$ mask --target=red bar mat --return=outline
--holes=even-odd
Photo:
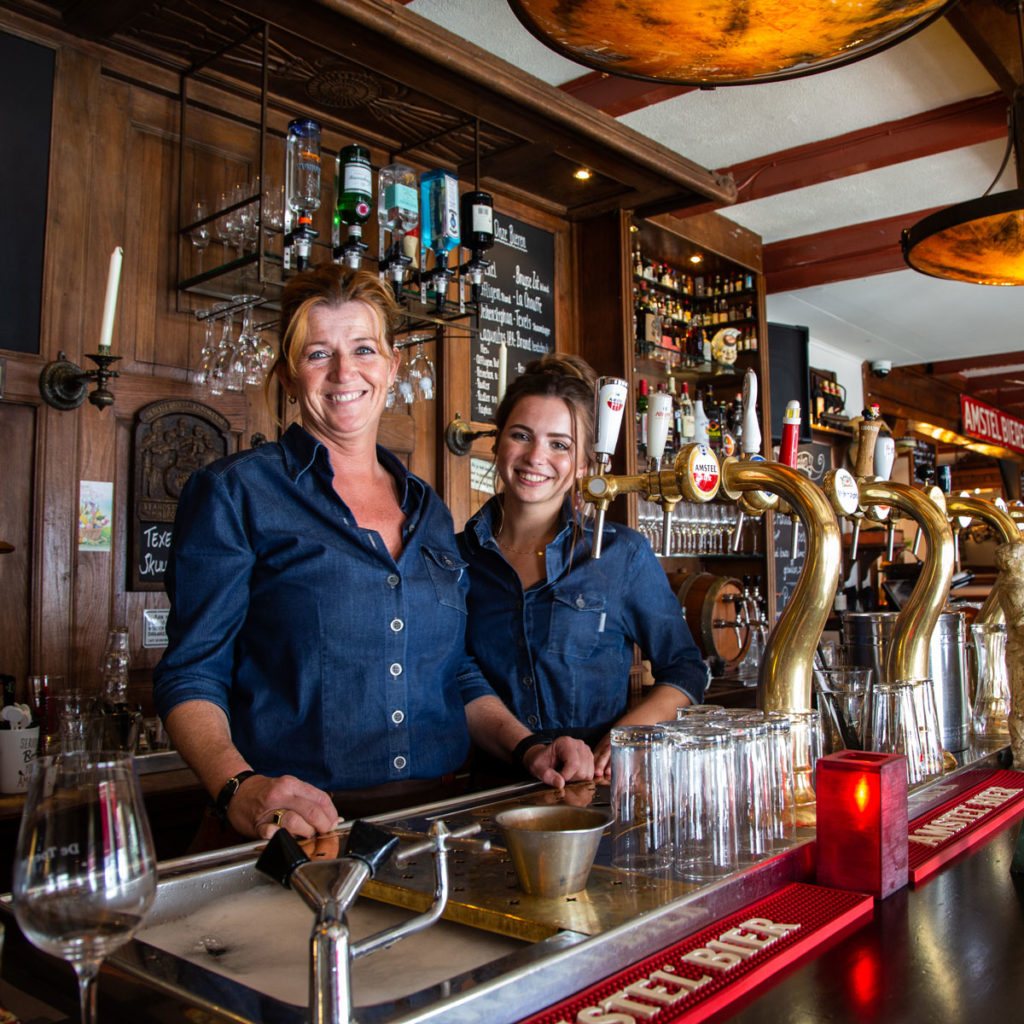
[[[1016,771],[994,769],[973,771],[964,775],[977,777],[977,781],[951,799],[909,823],[909,877],[911,884],[917,885],[928,879],[949,861],[964,851],[985,841],[1014,817],[1024,815],[1024,774]]]
[[[796,882],[765,899],[735,913],[640,962],[521,1022],[525,1024],[563,1024],[632,1019],[650,1024],[695,1023],[723,1009],[839,933],[864,923],[874,914],[874,900],[870,896]]]

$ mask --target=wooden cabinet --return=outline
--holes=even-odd
[[[642,379],[653,393],[662,385],[679,390],[685,381],[692,399],[699,390],[731,401],[741,389],[747,367],[757,373],[759,418],[765,448],[770,448],[769,375],[760,238],[717,215],[640,219],[619,212],[575,226],[579,283],[576,298],[584,353],[600,374],[622,376],[629,381],[634,402]],[[662,559],[666,571],[677,586],[697,572],[736,580],[757,576],[769,621],[774,621],[771,514],[744,526],[740,552],[730,551],[731,512],[721,505],[690,508],[680,502],[672,519],[679,538],[703,537],[696,545],[675,545],[675,553]],[[626,415],[613,471],[632,473],[646,469],[639,415]],[[660,540],[660,510],[631,495],[612,506],[608,515]],[[735,362],[728,364],[713,358],[702,341],[730,327],[740,340]],[[670,322],[651,325],[636,299],[650,300],[649,292],[657,292],[662,309],[668,309]],[[659,266],[659,280],[652,281],[643,273],[645,262]]]

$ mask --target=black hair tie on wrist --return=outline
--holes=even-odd
[[[546,734],[540,733],[534,733],[527,736],[516,745],[512,752],[512,759],[514,763],[523,764],[523,760],[527,751],[534,746],[539,745],[549,745],[552,741]]]

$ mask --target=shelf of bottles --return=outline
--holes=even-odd
[[[741,352],[756,351],[758,346],[757,293],[753,274],[738,268],[717,273],[688,272],[647,257],[636,247],[632,258],[635,323],[635,356],[640,359],[657,359],[670,368],[688,368],[698,372],[730,372]]]
[[[179,282],[179,290],[221,301],[230,301],[235,295],[259,292],[264,306],[276,310],[285,281],[300,269],[325,260],[374,271],[390,282],[409,321],[443,323],[475,313],[478,289],[489,264],[484,255],[493,244],[493,203],[490,194],[475,189],[461,195],[457,176],[442,168],[420,173],[397,161],[376,169],[371,165],[369,149],[357,143],[344,146],[335,158],[331,238],[321,237],[312,227],[323,200],[323,161],[318,122],[300,117],[289,123],[283,186],[261,189],[259,181],[238,186],[222,195],[214,210],[198,200],[192,204],[190,221],[180,229],[181,241],[194,249],[193,272]],[[222,246],[222,262],[204,269],[204,254],[216,242]],[[378,243],[375,253],[363,238],[363,230],[375,217]]]

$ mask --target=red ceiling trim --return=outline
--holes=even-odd
[[[664,85],[622,77],[594,71],[562,84],[558,88],[611,116],[618,117],[693,91],[693,86]]]
[[[943,207],[929,209],[776,242],[764,245],[764,268],[767,292],[771,294],[907,269],[899,245],[901,230]]]

